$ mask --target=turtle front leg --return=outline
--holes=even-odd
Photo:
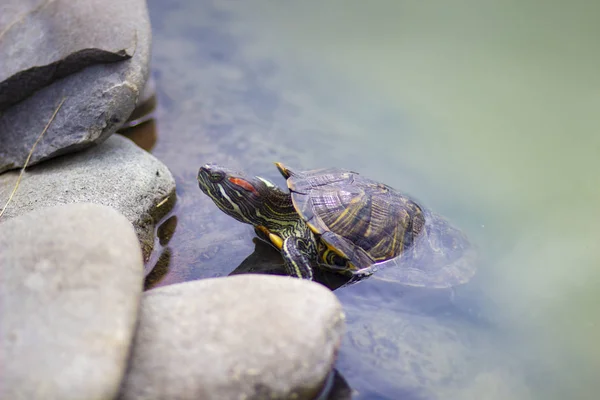
[[[285,239],[282,244],[281,251],[288,274],[295,277],[311,280],[313,279],[313,267],[316,263],[316,247],[315,242],[305,238],[292,236]]]
[[[313,276],[313,269],[317,262],[317,257],[318,253],[316,243],[307,229],[307,237],[299,237],[293,236],[283,239],[279,236],[271,232],[263,226],[255,226],[255,232],[259,238],[271,244],[279,250],[284,260],[284,266],[287,272],[291,276],[311,280]]]

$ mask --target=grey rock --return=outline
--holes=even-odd
[[[40,0],[33,2],[24,2],[20,0],[9,0],[5,2],[6,10],[0,18],[0,58],[6,61],[0,64],[0,111],[22,100],[44,86],[93,64],[113,62],[129,58],[134,54],[136,46],[136,31],[132,24],[123,22],[126,2],[113,2],[109,8],[101,1],[74,2],[66,0]]]
[[[81,152],[53,159],[28,170],[24,175],[14,196],[5,213],[0,220],[0,230],[4,221],[42,207],[66,203],[89,202],[113,207],[123,214],[133,223],[145,256],[149,254],[153,246],[153,231],[155,223],[167,212],[172,204],[168,202],[157,207],[164,199],[174,194],[175,182],[168,168],[153,156],[120,135],[115,135],[103,143]],[[0,204],[4,205],[13,189],[18,177],[18,171],[11,171],[0,175]]]
[[[155,80],[151,77],[149,77],[144,88],[141,93],[139,103],[142,104],[152,100],[156,95],[156,85]]]
[[[140,95],[136,107],[129,117],[129,119],[119,128],[118,132],[123,133],[126,129],[134,127],[154,119],[154,112],[156,108],[156,88],[154,78],[150,77]]]
[[[3,361],[0,371],[0,398],[13,400],[26,399],[109,399],[115,396],[126,368],[128,354],[134,332],[141,294],[143,269],[142,258],[134,231],[128,220],[112,208],[91,204],[74,204],[42,209],[3,223],[0,229],[0,336],[0,357]]]
[[[118,17],[106,28],[117,34],[134,31],[136,40],[135,53],[130,59],[108,64],[93,65],[42,88],[33,95],[3,111],[0,115],[0,172],[22,166],[32,146],[50,119],[54,111],[64,97],[65,102],[39,143],[30,161],[31,166],[42,160],[82,149],[96,142],[101,142],[113,133],[128,119],[147,80],[150,60],[150,28],[145,0],[129,0],[124,2],[112,0],[98,2],[102,10],[118,10]],[[83,8],[89,7],[88,2],[79,2]],[[68,4],[73,7],[73,1]]]
[[[319,284],[292,278],[260,275],[239,275],[233,277],[215,278],[167,286],[145,292],[142,301],[140,320],[133,347],[128,371],[121,393],[123,399],[312,399],[321,388],[328,373],[332,367],[343,332],[344,322],[342,308],[335,295]]]

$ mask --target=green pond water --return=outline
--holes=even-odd
[[[374,278],[335,291],[345,307],[349,324],[336,367],[359,399],[597,399],[600,395],[600,289],[600,157],[599,113],[600,103],[600,53],[598,49],[600,3],[544,1],[320,2],[149,0],[153,32],[153,68],[159,103],[157,114],[158,141],[152,152],[170,167],[177,180],[178,201],[169,226],[176,229],[164,250],[162,266],[153,273],[150,287],[230,274],[255,251],[252,228],[223,215],[198,188],[195,177],[199,166],[211,160],[283,183],[272,163],[280,160],[298,169],[335,166],[353,169],[408,193],[461,228],[481,250],[477,276],[453,294],[413,290]],[[277,263],[277,256],[265,249],[253,263]]]

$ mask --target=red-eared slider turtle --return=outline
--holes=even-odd
[[[268,240],[281,251],[287,271],[291,276],[312,279],[312,270],[319,267],[361,278],[383,267],[392,270],[391,279],[406,285],[440,288],[456,286],[469,280],[475,272],[474,250],[464,235],[441,217],[421,207],[412,199],[388,186],[351,171],[335,168],[295,172],[280,163],[275,164],[287,181],[288,193],[262,177],[247,178],[244,174],[213,164],[204,165],[199,169],[198,180],[201,190],[210,197],[221,210],[239,221],[253,225],[261,238]]]

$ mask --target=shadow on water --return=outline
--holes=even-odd
[[[154,249],[150,257],[145,266],[146,274],[144,285],[144,290],[148,290],[158,285],[165,276],[169,273],[174,251],[168,245],[176,230],[178,219],[176,215],[169,215],[156,227]]]
[[[144,283],[144,290],[149,290],[156,286],[169,272],[170,265],[172,257],[172,250],[168,247],[166,247],[161,249],[155,263],[150,267],[150,271],[146,277]]]
[[[286,275],[282,258],[280,252],[273,247],[258,238],[253,238],[253,242],[255,246],[254,252],[245,259],[240,264],[230,275],[250,273],[257,273],[277,275]],[[333,290],[337,289],[348,282],[349,278],[336,274],[320,270],[315,271],[314,280]]]

